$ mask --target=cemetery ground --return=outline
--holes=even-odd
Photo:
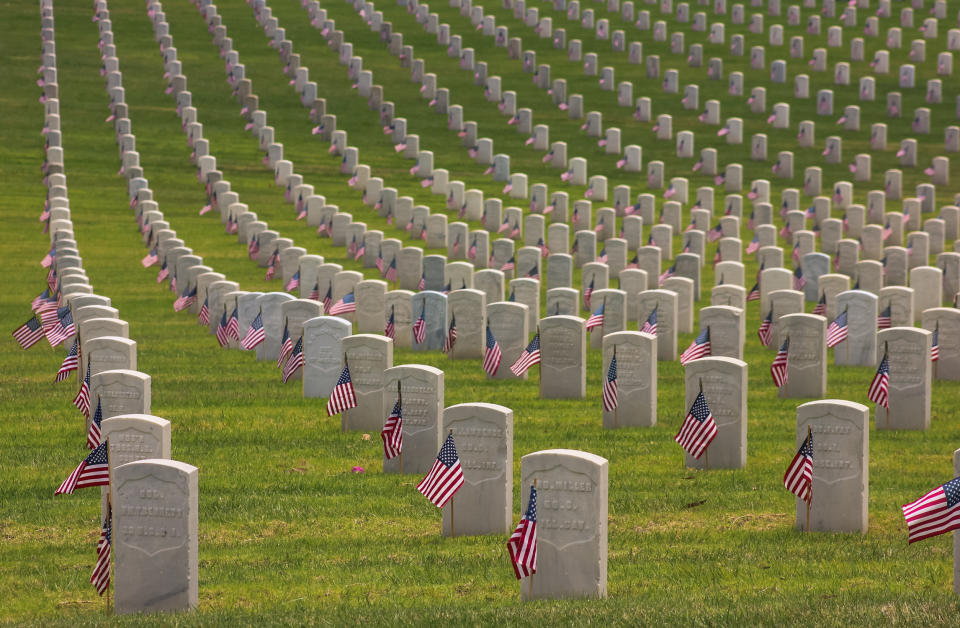
[[[521,602],[502,536],[441,537],[439,511],[414,490],[420,476],[383,474],[379,434],[340,431],[339,419],[326,417],[323,400],[302,398],[298,384],[281,385],[277,367],[243,352],[223,351],[191,315],[172,312],[172,297],[139,262],[145,252],[128,204],[109,124],[89,3],[55,5],[65,154],[75,232],[91,283],[121,311],[138,346],[138,369],[152,376],[153,414],[172,421],[172,458],[200,467],[199,607],[178,616],[113,617],[88,582],[99,525],[100,500],[90,491],[54,498],[53,491],[85,452],[83,418],[71,404],[76,382],[52,383],[63,352],[45,344],[24,352],[8,337],[0,349],[0,623],[41,625],[138,624],[228,625],[233,624],[586,624],[946,624],[956,622],[950,535],[909,546],[900,506],[953,477],[952,453],[960,441],[959,383],[935,380],[929,431],[870,431],[870,526],[867,534],[803,534],[794,528],[795,498],[782,486],[782,474],[795,451],[796,399],[778,399],[767,369],[774,354],[758,344],[759,303],[748,303],[744,359],[749,365],[748,465],[742,470],[689,471],[673,438],[685,415],[683,369],[676,361],[658,363],[658,422],[654,428],[602,429],[600,351],[588,350],[586,399],[540,400],[534,367],[528,382],[487,381],[477,360],[450,361],[440,353],[395,349],[394,364],[427,364],[445,370],[445,405],[480,401],[501,404],[514,410],[514,520],[520,517],[528,488],[519,484],[520,456],[549,448],[582,449],[610,460],[608,599]],[[36,264],[50,246],[37,221],[45,190],[40,181],[42,111],[34,84],[39,42],[36,4],[3,0],[0,50],[10,66],[0,79],[0,214],[3,226],[4,287],[0,310],[9,328],[21,323],[46,274]],[[248,290],[276,290],[211,215],[197,216],[205,200],[164,86],[159,58],[142,3],[114,1],[110,7],[141,159],[166,215],[203,260]],[[309,250],[357,271],[361,267],[296,220],[242,124],[204,25],[188,2],[167,2],[165,9],[219,165],[250,206]],[[326,198],[378,229],[388,229],[336,175],[339,161],[321,148],[249,9],[242,1],[219,7],[266,108],[301,172],[323,185]],[[393,180],[409,179],[408,165],[390,149],[375,118],[352,93],[344,71],[308,27],[297,1],[271,2],[325,87],[352,145],[363,145],[362,160]],[[371,46],[369,63],[409,119],[424,107],[415,86],[391,66],[385,49]],[[827,397],[865,403],[873,367],[831,367]],[[416,116],[417,132],[439,151],[455,143],[440,115]],[[459,148],[444,156],[444,167],[472,172],[469,184],[493,195],[500,191]],[[450,62],[440,48],[415,41],[422,33],[403,25],[429,69]],[[499,144],[517,140],[513,128],[487,122],[482,132]],[[454,94],[466,107],[485,110],[481,89],[461,87]],[[347,4],[330,2],[328,10],[360,36]],[[769,177],[767,167],[744,160],[744,180]],[[586,154],[594,140],[570,137],[570,155]],[[425,204],[438,204],[417,184],[403,190]],[[726,97],[722,82],[701,92],[701,99]],[[891,153],[874,157],[875,172],[894,165]],[[667,110],[663,94],[651,88],[656,111]],[[753,258],[745,258],[748,278],[758,271]],[[704,287],[714,284],[709,263],[704,270]],[[623,172],[611,175],[611,184],[630,181]],[[696,335],[680,334],[681,350]],[[503,76],[520,69],[505,64]]]

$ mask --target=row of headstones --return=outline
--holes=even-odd
[[[59,159],[45,166],[51,212],[50,235],[55,252],[54,262],[64,304],[71,309],[82,349],[79,373],[82,378],[90,365],[90,398],[102,411],[101,435],[109,444],[109,462],[114,485],[112,514],[115,608],[118,613],[191,608],[197,604],[197,468],[170,460],[170,422],[150,415],[150,376],[137,371],[136,341],[129,339],[129,327],[107,297],[94,294],[85,276],[73,236],[61,149]],[[53,130],[60,140],[59,102],[56,87],[56,53],[52,2],[41,2],[43,49],[42,72],[45,90],[45,127],[48,137]],[[101,28],[101,41],[111,40],[109,13],[103,0],[95,4],[94,15]],[[153,514],[161,504],[166,509],[161,516]],[[158,560],[154,555],[161,549],[169,550]],[[64,342],[64,346],[73,345],[73,335]]]

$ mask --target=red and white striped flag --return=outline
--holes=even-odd
[[[495,338],[488,323],[486,330],[486,346],[482,369],[491,377],[495,376],[498,370],[502,357],[502,353],[498,343]]]
[[[603,385],[602,392],[603,407],[605,411],[611,412],[618,408],[618,370],[616,357],[615,353],[612,357]]]
[[[786,488],[800,499],[809,503],[812,498],[812,479],[813,457],[812,434],[809,434],[802,444],[785,472],[783,481]]]
[[[513,568],[518,580],[536,573],[537,563],[537,494],[535,486],[531,486],[530,496],[527,509],[508,541],[507,546]]]
[[[700,333],[686,350],[681,354],[680,359],[681,365],[685,365],[694,360],[711,355],[711,345],[709,327],[708,327]]]
[[[889,389],[889,367],[888,356],[884,354],[868,390],[868,399],[889,410],[889,399],[888,395]]]
[[[71,349],[63,361],[56,375],[55,382],[59,382],[64,381],[68,377],[70,373],[77,370],[79,366],[79,352],[78,339],[75,339]]]
[[[462,486],[464,482],[461,466],[454,442],[452,432],[447,438],[439,453],[433,466],[427,475],[417,486],[417,490],[438,508],[442,508]]]
[[[699,459],[717,434],[717,426],[706,402],[702,392],[699,392],[679,431],[674,440],[680,444],[682,448],[694,458]]]
[[[457,337],[457,331],[455,315],[451,313],[451,320],[442,350],[445,353],[450,353],[453,349],[455,345]]]
[[[303,350],[303,337],[301,336],[293,348],[289,358],[282,369],[282,382],[286,383],[299,368],[303,367],[305,360]]]
[[[109,485],[109,472],[107,442],[103,442],[86,457],[57,489],[55,495],[73,493],[75,489],[88,487]]]
[[[535,364],[539,364],[541,360],[540,343],[539,331],[510,368],[511,372],[520,377]]]
[[[80,388],[73,401],[73,404],[87,417],[89,417],[90,409],[90,390],[91,368],[89,360],[88,361],[86,375],[81,384]]]
[[[112,547],[112,509],[108,502],[106,517],[103,523],[97,547],[97,560],[90,581],[95,587],[99,595],[103,595],[109,587],[110,581],[110,570]]]
[[[381,437],[383,441],[385,459],[389,460],[399,455],[402,451],[402,412],[399,398],[387,419],[381,433]]]
[[[788,361],[789,335],[779,350],[771,366],[770,370],[774,385],[778,388],[782,387],[787,382],[788,372]]]
[[[345,365],[343,370],[332,392],[327,404],[327,408],[328,416],[333,416],[351,408],[357,407],[358,404],[348,365]]]
[[[33,346],[45,336],[43,325],[36,315],[12,332],[14,337],[22,349],[27,349]]]
[[[902,509],[908,528],[908,542],[912,543],[936,536],[951,531],[960,529],[960,478],[956,478],[929,492],[916,501],[903,505]]]

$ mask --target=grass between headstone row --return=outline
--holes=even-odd
[[[600,429],[600,355],[588,353],[588,399],[550,403],[537,399],[536,381],[497,386],[483,379],[478,362],[448,362],[442,355],[398,351],[394,362],[429,363],[447,371],[446,404],[492,400],[515,410],[515,456],[552,446],[585,449],[611,460],[609,600],[521,603],[501,537],[442,539],[438,512],[413,490],[419,477],[381,475],[379,438],[341,433],[316,400],[303,400],[296,386],[282,387],[276,367],[240,353],[219,351],[212,337],[170,307],[172,300],[138,264],[144,252],[130,213],[109,124],[90,7],[57,5],[56,15],[66,167],[77,241],[95,291],[112,299],[139,345],[139,368],[153,377],[153,413],[173,421],[173,457],[201,467],[200,609],[177,620],[189,624],[309,622],[453,622],[770,623],[786,620],[844,624],[900,620],[922,624],[944,623],[957,611],[950,590],[950,545],[946,537],[909,548],[898,506],[950,477],[950,453],[957,442],[956,385],[936,381],[931,431],[924,433],[871,433],[871,523],[868,535],[800,535],[792,530],[793,499],[779,484],[793,451],[794,400],[777,400],[766,369],[773,354],[760,348],[753,334],[760,313],[751,305],[745,359],[751,365],[748,467],[741,471],[687,472],[672,437],[682,418],[682,370],[677,363],[659,364],[659,425],[653,429],[609,431]],[[84,454],[82,418],[69,403],[74,385],[51,382],[63,354],[44,345],[24,353],[9,340],[0,349],[5,369],[0,395],[6,420],[0,422],[7,479],[0,488],[1,561],[8,567],[0,577],[1,618],[14,623],[98,623],[105,608],[87,581],[93,563],[99,506],[91,494],[52,498],[53,490]],[[246,289],[263,289],[262,273],[211,216],[196,216],[204,200],[170,99],[163,96],[162,65],[142,6],[110,6],[141,162],[163,212],[197,255]],[[4,35],[12,62],[4,92],[4,223],[12,235],[2,246],[9,265],[2,312],[14,327],[28,316],[28,302],[42,287],[43,271],[36,265],[48,246],[36,220],[44,195],[39,180],[42,114],[33,85],[38,46],[36,6],[10,5]],[[164,6],[214,155],[243,200],[296,243],[334,259],[339,253],[294,219],[243,126],[203,24],[190,4]],[[221,10],[273,123],[285,120],[284,147],[303,146],[304,158],[293,157],[299,173],[323,172],[331,190],[320,191],[349,211],[361,206],[335,173],[337,164],[310,136],[305,112],[283,82],[279,62],[242,2]],[[373,162],[372,146],[388,148],[373,114],[343,89],[336,109],[357,114],[348,127],[351,144],[365,142],[360,161]],[[865,402],[871,368],[830,369],[829,396]],[[479,88],[453,97],[472,110],[491,108]],[[443,49],[417,47],[430,72],[440,66]],[[500,144],[516,133],[504,124],[480,130]],[[516,464],[515,512],[524,498]],[[346,71],[329,64],[342,90]],[[375,74],[394,101],[392,80]],[[304,15],[289,1],[282,15]],[[306,65],[319,72],[322,50]],[[125,623],[164,622],[155,616]]]

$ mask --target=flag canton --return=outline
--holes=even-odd
[[[98,427],[100,427],[102,423],[102,417],[103,417],[101,404],[98,398],[98,402],[93,419],[93,423]]]
[[[837,316],[833,323],[836,327],[845,327],[847,324],[847,314],[846,310]]]
[[[488,325],[486,332],[486,349],[493,349],[496,344],[496,341]]]
[[[398,418],[402,418],[402,413],[400,401],[398,400],[395,405],[390,415]]]
[[[34,332],[40,329],[41,324],[39,320],[35,317],[33,317],[25,324],[30,332]],[[75,354],[75,345],[71,352],[73,354]]]
[[[112,544],[112,526],[111,517],[108,515],[104,522],[102,530],[102,536],[107,544]]]
[[[538,333],[533,339],[530,343],[527,348],[527,352],[530,353],[540,350],[540,337]]]
[[[262,318],[262,314],[258,314],[250,326],[254,329],[260,329],[263,327]]]
[[[702,331],[697,337],[695,341],[697,345],[701,345],[705,343],[709,340],[709,327]]]
[[[800,453],[804,456],[810,458],[812,461],[813,455],[812,435],[809,435],[805,440],[800,449]]]
[[[878,368],[878,374],[889,374],[889,365],[888,358],[885,354]]]
[[[108,461],[107,443],[106,441],[100,445],[92,452],[88,456],[85,461],[89,465],[106,465]]]
[[[437,459],[448,468],[455,464],[458,460],[458,455],[454,443],[453,438],[451,433],[447,438],[443,446],[438,454]]]
[[[659,309],[655,307],[648,318],[647,321],[652,324],[656,324],[657,322],[657,309]]]
[[[537,492],[535,487],[531,487],[530,497],[527,510],[524,517],[527,521],[536,522],[537,518]]]
[[[610,365],[608,371],[607,377],[607,381],[611,382],[617,380],[617,364],[616,357],[612,357]]]
[[[702,392],[697,394],[698,395],[690,410],[690,415],[698,421],[701,422],[705,421],[711,414]]]
[[[302,353],[303,341],[302,335],[301,337],[297,342],[293,349],[292,356],[297,356]]]
[[[942,486],[943,491],[946,499],[946,504],[949,509],[960,502],[960,478],[956,478]]]
[[[348,365],[347,367],[346,365],[340,376],[338,380],[336,385],[339,386],[346,384],[351,383],[351,379]]]

